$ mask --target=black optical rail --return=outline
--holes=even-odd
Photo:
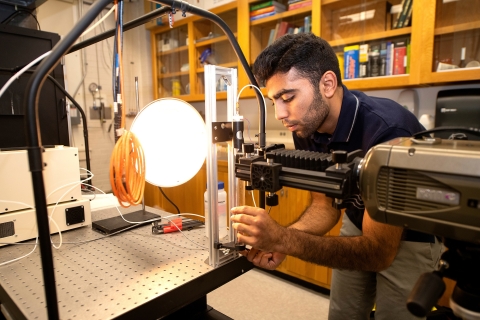
[[[235,166],[236,177],[247,182],[250,189],[268,192],[277,192],[283,187],[288,187],[321,193],[329,197],[341,200],[346,200],[358,193],[357,176],[357,168],[361,160],[362,153],[359,151],[348,153],[341,151],[330,155],[319,153],[316,156],[309,153],[307,158],[306,153],[282,151],[282,155],[279,157],[278,152],[267,153],[267,160],[260,156],[252,156],[248,158],[239,158]],[[323,164],[318,172],[318,166],[309,165],[309,163]],[[291,166],[309,167],[313,169],[307,169],[293,168]],[[301,159],[316,159],[316,161],[304,161]],[[280,160],[282,163],[275,162]]]

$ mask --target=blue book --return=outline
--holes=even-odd
[[[271,16],[275,15],[278,12],[274,11],[270,11],[272,12],[269,12],[262,14],[254,16],[250,18],[250,21],[252,21],[260,19]]]
[[[359,48],[360,50],[359,45],[351,45],[353,46],[348,46],[344,47],[344,79],[351,79],[358,78],[359,76]]]

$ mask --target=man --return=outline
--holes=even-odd
[[[233,208],[231,218],[238,235],[238,241],[253,247],[243,254],[256,265],[268,269],[274,269],[289,255],[314,263],[334,268],[331,287],[329,319],[369,319],[374,305],[376,319],[414,319],[406,308],[406,300],[418,277],[425,272],[433,271],[441,253],[441,244],[432,236],[373,221],[362,207],[345,210],[340,237],[323,236],[339,221],[340,212],[331,206],[332,200],[322,194],[312,193],[312,202],[298,220],[288,227],[279,226],[262,208],[244,207]],[[265,49],[258,57],[253,67],[254,74],[260,83],[265,83],[268,97],[274,102],[276,117],[292,132],[296,149],[326,152],[337,150],[351,151],[361,149],[366,151],[377,144],[398,137],[410,136],[424,129],[410,112],[392,100],[370,97],[358,91],[350,91],[342,84],[337,57],[327,42],[312,34],[285,35]]]

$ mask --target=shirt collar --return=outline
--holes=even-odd
[[[328,143],[333,142],[348,142],[352,134],[354,125],[356,120],[360,102],[358,98],[343,85],[343,95],[341,108],[336,128],[332,135],[324,133],[315,132],[311,137],[316,143],[322,142],[324,143],[328,141]]]

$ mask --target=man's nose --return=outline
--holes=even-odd
[[[278,120],[282,120],[286,118],[287,118],[288,114],[286,107],[281,105],[280,103],[276,104],[275,105],[275,118]]]

